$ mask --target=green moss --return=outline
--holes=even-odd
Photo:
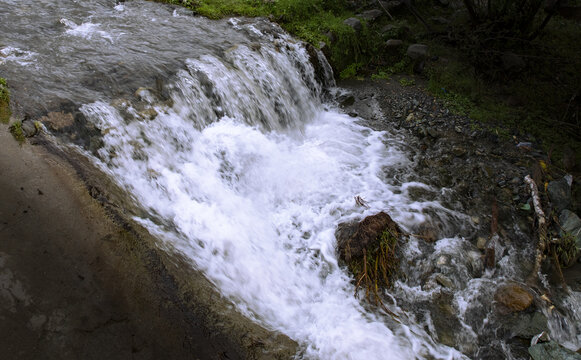
[[[4,78],[0,78],[0,123],[8,123],[11,115],[10,104],[10,94],[6,80]]]
[[[25,141],[25,136],[22,128],[22,124],[21,122],[17,122],[12,125],[9,127],[11,133],[16,140],[21,144]]]

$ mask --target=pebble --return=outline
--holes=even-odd
[[[487,240],[486,238],[482,237],[478,237],[477,240],[477,248],[481,250],[484,250],[486,248]]]

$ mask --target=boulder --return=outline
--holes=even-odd
[[[577,251],[575,258],[570,262],[575,261],[581,254],[581,219],[574,213],[570,211],[565,209],[561,213],[559,217],[559,221],[562,229],[562,236],[567,233],[574,237],[575,244]]]
[[[409,57],[414,60],[423,60],[427,58],[428,56],[428,46],[423,44],[413,44],[408,47],[406,54]]]
[[[363,27],[361,21],[358,19],[354,17],[352,17],[343,21],[344,24],[348,26],[349,26],[355,30],[355,32],[359,32],[361,31]]]
[[[74,117],[71,113],[59,112],[50,112],[39,120],[48,126],[52,131],[58,131],[70,127],[74,124]]]
[[[398,48],[402,46],[403,45],[403,41],[398,39],[390,39],[386,41],[385,46],[389,48]]]
[[[512,335],[519,338],[528,340],[534,337],[536,335],[548,331],[547,317],[539,311],[532,313],[523,312],[515,314],[517,317],[510,318],[509,324],[511,324],[509,327]]]
[[[380,6],[384,8],[388,11],[397,10],[401,8],[405,5],[405,2],[403,1],[380,1]]]
[[[384,12],[378,9],[371,9],[373,10],[368,10],[363,12],[363,13],[357,15],[357,16],[370,22],[373,22],[384,14]]]
[[[398,225],[393,221],[389,215],[384,212],[377,213],[379,214],[369,216],[358,223],[345,223],[339,224],[336,234],[336,238],[338,242],[338,250],[341,259],[348,263],[353,259],[358,258],[363,258],[365,250],[369,253],[378,245],[381,236],[386,230],[398,238],[402,233]]]
[[[516,284],[508,284],[499,287],[496,292],[494,296],[495,301],[507,308],[509,311],[514,312],[522,311],[526,309],[531,305],[533,300],[533,296],[525,288],[520,285]]]
[[[529,353],[534,360],[581,360],[581,355],[575,352],[564,347],[553,341],[548,342],[535,344],[528,349]]]
[[[557,213],[559,213],[568,207],[571,201],[571,189],[572,179],[571,175],[567,175],[561,179],[549,182],[547,189],[548,196],[553,206]]]

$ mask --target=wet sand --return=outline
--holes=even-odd
[[[286,337],[264,330],[241,317],[212,288],[199,274],[180,263],[179,259],[155,250],[136,229],[131,228],[90,195],[86,183],[80,180],[77,170],[42,146],[28,143],[19,145],[8,132],[6,125],[0,125],[0,335],[0,354],[2,359],[228,359],[244,358],[269,359],[287,358],[294,353],[296,345]]]

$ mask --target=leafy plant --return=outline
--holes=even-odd
[[[342,71],[341,71],[339,75],[341,79],[345,79],[352,78],[356,75],[358,70],[362,67],[362,63],[353,63],[348,66]]]
[[[406,87],[404,86],[408,86],[415,85],[415,81],[414,79],[402,78],[399,81],[400,85]]]
[[[12,125],[11,125],[9,129],[14,138],[21,144],[25,141],[25,136],[22,128],[22,124],[21,122],[17,122]]]

